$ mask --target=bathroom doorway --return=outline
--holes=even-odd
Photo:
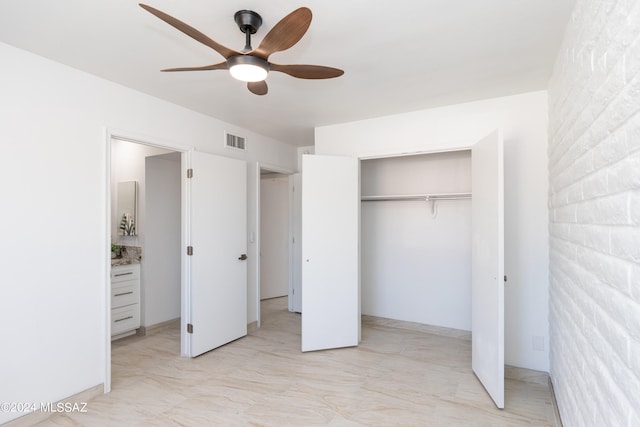
[[[111,335],[108,339],[108,355],[106,389],[111,386],[111,374],[118,378],[118,370],[125,368],[111,362],[112,351],[125,351],[127,342],[164,331],[170,328],[175,329],[173,346],[180,353],[180,334],[182,267],[182,230],[183,194],[181,174],[184,151],[171,147],[114,136],[108,139],[109,168],[109,240],[118,250],[118,254],[109,267],[111,280],[110,293]],[[124,218],[120,205],[123,199],[118,194],[123,182],[135,189],[134,214]],[[127,285],[121,290],[114,290],[121,285]],[[127,272],[118,272],[124,268]]]

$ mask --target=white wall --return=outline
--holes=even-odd
[[[297,159],[295,148],[209,117],[157,99],[0,43],[0,55],[3,65],[0,69],[0,116],[2,120],[3,154],[0,158],[0,180],[4,202],[0,222],[0,233],[4,242],[10,242],[0,261],[3,274],[3,295],[0,299],[0,332],[5,350],[0,353],[0,402],[51,402],[105,382],[105,370],[107,270],[109,259],[107,219],[107,148],[105,128],[145,140],[171,143],[253,162],[261,161],[294,171]],[[248,136],[251,143],[246,154],[223,148],[223,130]],[[0,413],[0,423],[21,415],[16,413]]]
[[[548,367],[548,269],[547,162],[547,92],[536,92],[438,108],[338,125],[315,128],[315,153],[367,157],[383,156],[426,151],[439,151],[463,146],[468,147],[498,127],[503,128],[505,145],[505,270],[510,279],[505,288],[505,362],[510,365],[546,371]],[[545,343],[545,351],[533,351],[533,337],[542,337]]]
[[[557,59],[549,90],[549,144],[550,268],[551,377],[554,385],[560,413],[564,426],[640,426],[640,106],[640,2],[578,0]]]
[[[167,154],[147,157],[145,170],[146,180],[146,197],[145,236],[142,257],[142,300],[144,309],[141,320],[143,326],[150,326],[181,317],[181,177],[181,153]]]
[[[289,211],[288,176],[283,176],[261,178],[260,197],[261,224],[260,229],[260,298],[265,299],[288,295],[289,285]]]
[[[432,205],[422,201],[361,202],[361,218],[362,314],[466,330],[471,330],[471,200],[457,200],[436,202],[436,216],[432,216]],[[469,150],[445,153],[366,160],[361,163],[361,196],[454,193],[471,193],[471,159]]]

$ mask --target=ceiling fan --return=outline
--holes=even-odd
[[[278,22],[265,36],[258,47],[254,49],[251,46],[251,35],[255,34],[262,23],[262,19],[258,13],[248,10],[241,10],[235,13],[234,19],[239,28],[245,35],[245,47],[240,51],[231,49],[216,42],[201,32],[181,21],[153,7],[140,3],[142,8],[194,39],[216,51],[224,57],[225,61],[211,65],[163,69],[162,72],[215,70],[228,70],[234,78],[247,82],[247,86],[250,92],[257,95],[264,95],[269,91],[265,79],[270,71],[278,71],[297,78],[308,79],[325,79],[338,77],[344,74],[343,70],[326,66],[291,64],[286,65],[269,62],[268,59],[271,54],[288,49],[297,43],[306,32],[311,22],[312,16],[311,10],[305,7],[298,8]]]

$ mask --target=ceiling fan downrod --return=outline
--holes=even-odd
[[[256,33],[262,24],[262,20],[261,16],[257,13],[253,11],[247,10],[240,10],[234,14],[234,19],[240,30],[242,32],[245,34],[245,46],[242,52],[248,52],[252,50],[251,43],[251,35]]]

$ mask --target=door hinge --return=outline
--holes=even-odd
[[[507,280],[507,275],[504,275],[504,281],[506,284]]]
[[[193,333],[193,325],[190,323],[188,323],[187,326],[187,333]]]
[[[295,244],[295,237],[296,236],[292,237],[292,243]]]
[[[187,170],[187,178],[192,178],[193,176],[193,170],[194,169],[190,168],[188,169]]]
[[[193,256],[193,247],[191,246],[187,246],[187,255],[191,256],[192,254]]]

